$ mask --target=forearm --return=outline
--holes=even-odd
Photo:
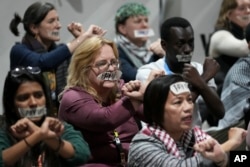
[[[68,142],[70,143],[72,148],[65,148],[66,151],[67,151],[66,149],[74,149],[74,153],[73,157],[69,158],[65,158],[66,162],[67,162],[67,166],[77,166],[85,163],[89,160],[90,156],[90,152],[88,144],[86,141],[84,141],[83,137],[79,131],[75,131],[72,125],[68,124],[65,123],[65,130],[62,136],[61,137],[64,141],[68,141],[63,143],[67,144]]]
[[[60,138],[52,138],[54,139],[49,139],[45,140],[45,142],[50,148],[56,152],[62,157],[68,159],[68,158],[72,158],[74,156],[75,152],[74,148],[73,148],[72,144],[67,141]]]
[[[218,118],[222,118],[224,116],[225,112],[225,110],[223,104],[220,99],[216,92],[211,88],[205,84],[198,90],[198,91],[202,97],[208,109],[212,114]]]
[[[100,106],[90,95],[83,95],[81,96],[86,98],[83,100],[78,100],[73,103],[73,104],[68,102],[70,102],[67,98],[63,98],[61,101],[61,109],[59,113],[60,119],[64,120],[78,127],[84,127],[92,131],[98,132],[102,131],[107,131],[113,129],[119,125],[123,122],[129,119],[134,114],[130,112],[134,110],[133,106],[130,101],[131,100],[127,97],[123,97],[115,103],[109,106],[105,107]],[[73,106],[69,108],[68,106]],[[84,121],[81,120],[86,120]],[[99,128],[102,127],[101,129]]]
[[[231,140],[228,140],[222,144],[221,145],[222,149],[227,153],[229,153],[231,151],[236,149],[239,145],[240,144],[237,144]]]
[[[211,38],[209,53],[212,57],[216,57],[216,54],[214,53],[220,54],[224,54],[230,56],[236,57],[240,57],[247,56],[247,55],[249,52],[248,46],[246,40],[244,39],[238,39],[233,36],[230,32],[222,30],[215,33],[214,34]]]
[[[24,140],[22,140],[13,146],[7,149],[3,150],[2,155],[3,161],[6,166],[11,166],[15,164],[25,153],[29,151],[30,148],[25,144]]]
[[[208,84],[209,80],[214,79],[212,78],[216,75],[212,75],[208,73],[203,73],[202,72],[201,77],[206,84],[207,82]]]
[[[24,156],[26,152],[28,152],[31,148],[32,147],[37,144],[37,143],[41,141],[41,136],[39,132],[38,133],[34,133],[26,138],[27,144],[24,140],[24,139],[19,141],[19,142],[12,146],[4,150],[3,149],[2,155],[3,161],[6,166],[11,166],[13,165]]]
[[[72,42],[67,43],[68,48],[72,54],[74,52],[76,48],[88,38],[90,37],[88,36],[84,33],[82,34],[76,38],[71,41]]]
[[[228,165],[228,157],[227,153],[224,153],[224,157],[221,161],[215,162],[216,166],[221,167],[227,167]]]

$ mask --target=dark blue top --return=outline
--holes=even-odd
[[[72,55],[70,51],[67,46],[68,45],[63,44],[57,45],[54,43],[47,51],[41,43],[32,36],[31,36],[27,34],[23,37],[22,42],[17,43],[11,48],[10,55],[10,68],[13,69],[19,66],[33,66],[40,67],[42,72],[47,72],[49,71],[55,73],[56,81],[56,90],[52,90],[57,94],[52,96],[52,99],[55,95],[57,97],[59,93],[63,90],[66,84],[67,69]]]
[[[71,54],[68,48],[65,44],[63,44],[56,46],[56,48],[48,52],[40,53],[38,53],[32,50],[27,45],[19,43],[17,43],[11,48],[10,57],[10,68],[12,69],[18,66],[36,66],[40,67],[42,71],[48,71],[54,69],[58,66],[65,60],[71,57]]]
[[[120,68],[122,72],[122,76],[120,77],[126,82],[130,82],[128,81],[134,80],[136,79],[137,69],[137,68],[134,64],[126,54],[124,50],[119,46],[118,45],[119,56]],[[153,54],[150,59],[146,64],[151,63],[149,62],[153,62],[159,59],[159,58],[160,57],[155,54]]]

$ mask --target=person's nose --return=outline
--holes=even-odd
[[[189,44],[185,44],[183,49],[184,53],[184,54],[188,54],[192,52],[192,48]]]
[[[56,27],[59,29],[62,27],[60,22],[59,19],[56,23]]]
[[[108,66],[108,71],[112,71],[116,70],[116,67],[111,63],[109,63]]]
[[[190,113],[193,111],[193,103],[192,103],[189,101],[185,100],[184,103],[184,111]]]
[[[246,7],[246,12],[249,13],[250,13],[250,7]]]
[[[148,28],[149,26],[148,21],[144,20],[142,22],[142,27],[144,28]]]
[[[36,107],[37,105],[37,99],[33,96],[31,96],[29,100],[29,106],[32,107]]]

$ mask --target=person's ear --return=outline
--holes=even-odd
[[[118,28],[119,33],[125,36],[127,32],[126,26],[124,24],[120,24],[119,23]]]
[[[161,39],[161,46],[165,52],[167,49],[167,42],[165,40]]]
[[[230,10],[227,12],[226,13],[224,16],[225,18],[223,19],[229,19],[230,21],[231,13],[233,11]]]
[[[29,27],[30,31],[36,36],[38,33],[38,28],[35,24],[31,24]]]

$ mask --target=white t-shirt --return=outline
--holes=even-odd
[[[141,66],[137,71],[136,79],[142,81],[142,82],[146,81],[149,75],[152,70],[164,70],[167,76],[168,75],[171,73],[168,71],[166,71],[165,66],[165,58],[162,58],[154,62]],[[194,120],[193,124],[201,127],[202,123],[202,122],[199,110],[199,105],[197,104],[204,103],[203,97],[199,96],[196,101],[194,108],[193,116]],[[191,62],[190,64],[195,67],[200,75],[203,73],[203,67],[200,63],[196,62]],[[214,88],[216,89],[217,87],[215,83],[214,79],[210,79],[207,84],[209,87]]]

